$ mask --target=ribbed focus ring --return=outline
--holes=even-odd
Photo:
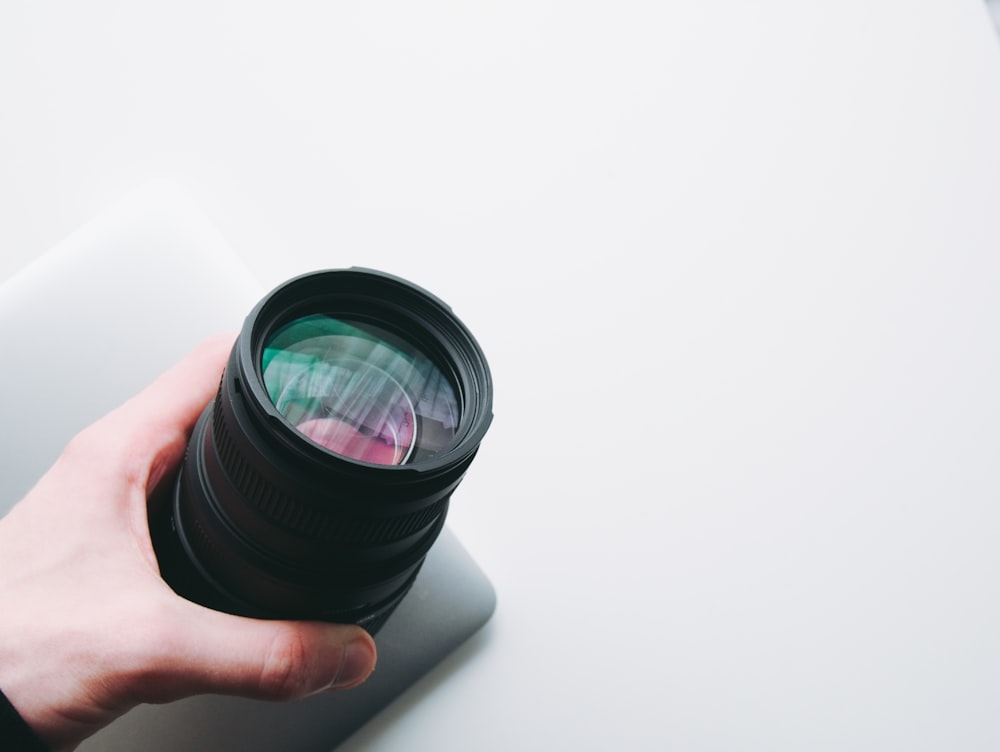
[[[248,463],[232,438],[222,406],[218,400],[214,406],[212,426],[212,441],[220,464],[239,493],[262,515],[294,533],[338,544],[380,545],[405,539],[430,525],[445,510],[448,500],[447,496],[415,512],[383,518],[359,517],[346,517],[341,513],[331,513],[319,507],[306,505],[281,492]]]

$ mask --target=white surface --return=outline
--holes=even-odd
[[[318,4],[174,3],[150,14],[131,4],[13,3],[0,10],[0,186],[2,263],[11,270],[79,226],[137,181],[162,173],[187,186],[265,285],[310,267],[364,264],[409,277],[449,301],[481,339],[495,371],[497,421],[449,516],[457,533],[497,586],[500,607],[480,648],[431,680],[431,689],[349,742],[348,750],[672,749],[685,750],[997,749],[1000,670],[998,582],[1000,365],[997,207],[1000,191],[1000,52],[982,0],[926,2],[596,3],[540,2]]]

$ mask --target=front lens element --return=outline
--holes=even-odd
[[[323,315],[308,315],[278,328],[265,342],[261,365],[265,389],[276,408],[301,434],[334,453],[359,461],[382,465],[398,465],[433,456],[453,442],[459,421],[459,407],[454,388],[441,370],[416,347],[371,324]]]

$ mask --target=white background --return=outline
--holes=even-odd
[[[5,2],[0,11],[0,277],[7,276],[149,177],[170,177],[188,188],[265,286],[307,269],[361,264],[407,276],[445,298],[483,341],[497,380],[496,422],[453,506],[451,525],[497,586],[500,609],[482,637],[423,688],[349,743],[351,749],[987,750],[1000,748],[1000,606],[997,602],[1000,384],[997,284],[1000,279],[1000,51],[982,0],[711,3],[522,1],[284,3]]]

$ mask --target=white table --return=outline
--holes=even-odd
[[[18,4],[0,10],[0,187],[2,264],[8,274],[142,180],[160,174],[184,183],[266,286],[307,268],[361,264],[407,276],[447,299],[480,338],[495,370],[497,420],[453,506],[451,525],[497,586],[499,609],[481,638],[346,745],[347,750],[675,749],[680,750],[986,750],[1000,747],[996,700],[1000,693],[1000,389],[1000,222],[1000,51],[983,2],[582,3],[545,2],[300,5],[174,3],[153,14],[111,4]]]

